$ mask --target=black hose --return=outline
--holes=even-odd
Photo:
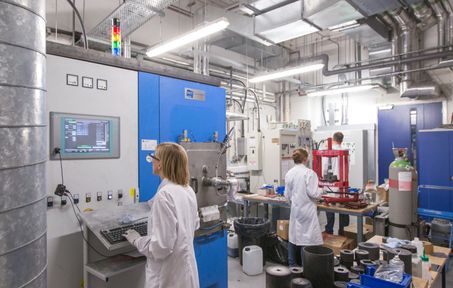
[[[77,17],[79,20],[82,30],[84,42],[84,48],[87,49],[88,49],[88,44],[86,34],[85,27],[80,14],[77,8],[71,0],[67,0],[67,1],[74,11],[76,13]]]

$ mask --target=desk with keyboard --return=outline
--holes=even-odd
[[[142,236],[147,234],[147,219],[149,212],[149,207],[147,203],[140,203],[131,205],[108,208],[82,213],[81,216],[84,226],[84,234],[90,245],[88,245],[84,240],[83,245],[84,287],[93,287],[90,283],[90,274],[107,283],[110,277],[129,271],[140,266],[144,267],[146,260],[145,256],[135,255],[137,251],[122,235],[129,229],[134,229]],[[102,258],[94,249],[103,254]]]

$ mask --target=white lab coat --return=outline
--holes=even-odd
[[[199,228],[199,220],[196,197],[194,192],[190,186],[184,187],[164,179],[158,189],[157,193],[148,203],[151,209],[148,221],[148,235],[135,240],[133,245],[137,247],[138,251],[147,257],[145,288],[163,288],[180,287],[195,288],[199,287],[198,273],[193,244],[195,231]]]
[[[291,206],[289,228],[289,241],[293,244],[301,246],[323,245],[323,240],[317,214],[316,200],[320,198],[322,194],[322,190],[318,186],[318,178],[315,172],[302,164],[298,164],[289,170],[285,177],[285,196],[290,202]]]

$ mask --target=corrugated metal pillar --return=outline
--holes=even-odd
[[[46,64],[45,45],[45,0],[0,0],[0,288],[33,287],[46,287],[46,269],[47,265],[46,252],[46,178],[45,164],[47,157],[47,136],[45,110],[45,68]]]

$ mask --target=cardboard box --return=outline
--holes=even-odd
[[[351,225],[350,225],[344,228],[344,236],[350,239],[357,239],[357,225],[355,224]],[[373,226],[368,224],[364,224],[363,227],[363,229],[364,241],[369,240],[372,236],[373,238]]]
[[[277,235],[284,240],[288,241],[289,237],[288,235],[289,231],[289,220],[277,220]]]
[[[383,186],[385,185],[381,185],[379,186],[378,186],[376,190],[377,190],[377,199],[379,199],[381,201],[388,202],[389,196],[389,190],[384,187]]]
[[[323,238],[324,244],[322,245],[333,250],[334,251],[334,255],[339,255],[341,250],[344,249],[354,249],[356,246],[356,240],[354,239],[350,239],[343,236],[333,235],[325,233],[323,233]]]

